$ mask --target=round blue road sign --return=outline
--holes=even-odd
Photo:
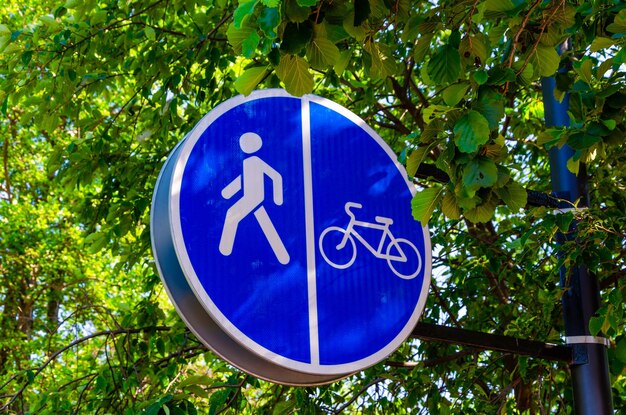
[[[178,148],[171,176],[168,209],[174,250],[188,284],[206,312],[226,334],[247,350],[276,366],[303,373],[318,375],[345,375],[373,365],[394,351],[410,334],[424,308],[430,277],[431,259],[429,232],[411,217],[410,201],[415,190],[385,142],[355,114],[332,102],[315,96],[293,97],[281,90],[265,90],[227,100],[204,117]]]

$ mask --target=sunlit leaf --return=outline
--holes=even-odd
[[[286,55],[282,57],[279,65],[276,69],[276,73],[285,86],[285,88],[291,95],[300,96],[311,92],[314,84],[313,77],[309,69],[309,65],[302,57],[291,55]]]
[[[340,52],[336,45],[324,36],[320,34],[316,34],[311,42],[307,45],[307,57],[312,67],[323,69],[329,66],[333,66],[340,60]]]
[[[234,13],[233,18],[233,23],[236,28],[241,28],[243,23],[246,18],[252,14],[256,5],[259,0],[241,0],[238,6]]]
[[[434,210],[440,199],[444,188],[427,188],[416,193],[411,202],[413,217],[424,225],[426,225],[430,219]]]
[[[592,52],[596,52],[598,51],[612,46],[615,45],[615,41],[612,39],[604,37],[595,37],[590,46],[590,51]]]
[[[531,53],[531,62],[538,71],[541,76],[547,77],[553,75],[558,69],[560,62],[560,58],[554,47],[548,46],[538,46],[535,51]]]
[[[227,34],[228,40],[233,49],[236,53],[241,54],[243,49],[244,42],[248,41],[249,38],[255,34],[255,29],[250,26],[244,25],[238,29],[232,22],[228,27]]]
[[[464,211],[464,216],[470,221],[476,223],[482,223],[490,221],[494,216],[497,205],[495,198],[491,197],[484,203],[479,205],[472,209]]]
[[[256,87],[261,80],[266,76],[268,72],[266,67],[254,67],[246,70],[235,80],[234,85],[235,89],[241,94],[245,95],[249,95]]]
[[[461,217],[461,212],[460,207],[453,192],[446,192],[441,204],[441,209],[445,216],[451,219],[457,219]]]

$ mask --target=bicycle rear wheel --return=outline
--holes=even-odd
[[[319,239],[319,248],[322,256],[328,264],[337,269],[345,269],[352,265],[356,257],[356,245],[354,239],[350,234],[346,235],[346,230],[336,226],[330,226],[323,231]],[[345,237],[347,239],[344,245],[340,246]]]

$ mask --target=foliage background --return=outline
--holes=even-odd
[[[436,272],[423,321],[561,344],[563,337],[558,269],[586,263],[601,285],[603,306],[589,323],[592,333],[604,332],[612,341],[609,357],[615,409],[626,411],[625,260],[625,80],[626,4],[617,0],[463,0],[459,1],[359,0],[226,0],[50,1],[26,0],[3,5],[0,15],[0,138],[2,159],[0,197],[0,410],[9,413],[340,413],[571,413],[570,369],[563,365],[530,358],[411,340],[381,364],[339,382],[320,388],[291,388],[256,380],[219,360],[190,334],[169,303],[153,264],[149,244],[149,205],[156,177],[167,154],[206,112],[227,98],[259,88],[282,87],[296,95],[312,92],[338,102],[360,115],[392,146],[421,190],[412,205],[416,219],[430,222]],[[527,194],[550,193],[548,149],[566,144],[574,148],[569,170],[589,177],[590,208],[556,216],[549,208],[528,205]],[[569,94],[571,127],[545,128],[540,78],[555,75],[557,99]],[[567,231],[575,218],[579,237],[556,255],[556,231]]]

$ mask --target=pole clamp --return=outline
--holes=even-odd
[[[610,342],[608,338],[597,336],[584,335],[582,336],[569,336],[565,337],[566,344],[598,344],[603,345],[606,347],[610,347]]]

